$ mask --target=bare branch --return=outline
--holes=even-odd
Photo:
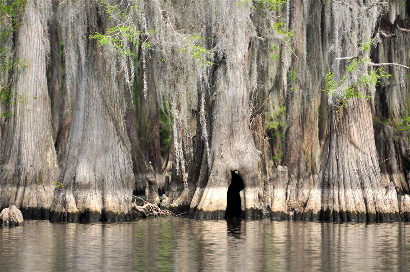
[[[404,32],[410,32],[410,29],[401,28],[401,27],[397,25],[397,29]]]
[[[386,33],[381,30],[379,30],[379,33],[385,38],[391,38],[396,36],[396,34],[390,34]]]
[[[352,9],[360,9],[368,11],[374,7],[379,6],[380,6],[385,9],[389,8],[388,7],[388,3],[385,1],[377,1],[368,6],[362,6],[356,3],[349,3],[345,1],[337,0],[333,0],[334,3],[346,5],[348,7]]]
[[[378,66],[376,67],[383,66],[397,66],[401,68],[410,69],[410,67],[397,63],[377,63],[369,62],[369,65],[374,66]]]
[[[375,2],[371,4],[371,5],[366,8],[366,11],[368,11],[374,7],[376,6],[380,6],[385,9],[388,9],[388,3],[385,1],[377,1],[379,2]]]
[[[337,60],[346,60],[355,59],[359,57],[357,56],[353,56],[349,57],[340,57],[334,58]]]
[[[402,64],[396,63],[381,63],[367,62],[369,65],[374,66],[380,67],[381,66],[396,66],[401,68],[410,69],[410,67],[407,66]],[[348,57],[340,57],[334,58],[337,60],[347,60],[356,59],[359,57],[357,56],[352,56]]]

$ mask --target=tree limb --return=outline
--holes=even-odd
[[[410,69],[410,67],[397,63],[376,63],[370,62],[368,63],[372,66],[396,66],[407,69]]]
[[[401,27],[397,25],[397,29],[404,32],[410,32],[410,29],[401,28]]]
[[[369,65],[374,66],[396,66],[401,68],[410,69],[410,67],[407,66],[402,64],[396,63],[380,63],[368,62]],[[359,58],[356,56],[352,56],[350,57],[340,57],[334,58],[337,60],[347,60]]]
[[[397,34],[390,34],[386,33],[381,30],[379,30],[379,33],[385,38],[389,38],[397,36],[395,35]]]
[[[357,56],[352,56],[348,57],[337,57],[334,59],[339,60],[346,60],[355,59],[359,57]]]

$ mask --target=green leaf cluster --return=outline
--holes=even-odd
[[[274,111],[271,115],[267,115],[267,116],[265,119],[265,130],[276,130],[284,126],[284,124],[282,120],[281,122],[282,117],[285,113],[286,111],[286,107],[280,107]]]
[[[64,188],[64,185],[58,181],[55,181],[51,183],[55,186],[56,189],[60,189]]]
[[[105,13],[108,14],[111,19],[112,19],[115,17],[119,17],[123,19],[127,18],[127,16],[129,13],[130,9],[135,9],[139,11],[140,11],[140,8],[138,4],[136,3],[129,5],[128,5],[125,7],[121,7],[120,4],[114,5],[109,4],[108,2],[104,0],[100,0],[99,3],[99,4],[105,8]]]
[[[396,135],[402,135],[406,137],[409,142],[410,140],[410,116],[406,116],[398,121],[395,125],[394,123],[394,130]]]
[[[410,116],[409,115],[402,117],[399,121],[395,122],[393,122],[390,118],[385,121],[380,120],[379,118],[375,117],[374,118],[375,123],[380,124],[378,125],[388,126],[392,127],[395,137],[402,135],[406,137],[409,141],[410,139]]]
[[[360,90],[365,88],[382,84],[382,78],[391,78],[391,75],[387,73],[381,68],[369,68],[369,71],[365,71],[354,84],[351,84],[342,92],[343,94],[339,102],[339,107],[346,107],[348,100],[354,98],[364,99],[369,100],[371,97]],[[360,65],[364,65],[369,62],[370,62],[370,58],[359,58],[355,59],[349,60],[347,67],[346,65],[345,73],[342,77],[340,81],[335,81],[333,73],[329,72],[325,75],[324,79],[325,83],[325,87],[324,91],[332,95],[336,89],[340,89],[343,84],[347,81],[349,74],[352,74],[354,72],[358,72]]]
[[[294,33],[292,32],[287,30],[285,26],[284,22],[278,22],[274,24],[273,27],[276,32],[283,36],[285,41],[290,41],[291,38],[294,37]]]
[[[286,2],[286,0],[242,0],[238,0],[237,3],[240,6],[249,6],[254,7],[257,9],[261,9],[265,7],[272,11],[276,12],[281,10],[281,9]]]
[[[214,63],[209,59],[213,59],[214,53],[210,50],[201,45],[205,42],[205,40],[202,36],[198,35],[190,35],[192,36],[188,36],[185,40],[185,45],[181,50],[182,53],[187,54],[187,53],[198,63],[203,67],[212,66]]]
[[[24,10],[24,5],[25,7],[26,0],[0,0],[0,24],[7,25],[7,28],[0,33],[0,43],[4,42],[7,38],[15,32],[18,27],[20,23],[20,18]]]
[[[89,35],[89,38],[97,40],[98,43],[102,45],[108,45],[110,44],[124,56],[134,56],[134,54],[129,48],[128,43],[138,46],[140,41],[139,38],[142,33],[139,31],[137,31],[133,26],[118,25],[107,29],[105,34],[99,33],[98,32],[92,35]]]
[[[283,156],[283,154],[281,153],[274,155],[271,157],[273,161],[277,162],[281,161],[280,160]]]

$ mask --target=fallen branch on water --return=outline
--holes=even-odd
[[[149,217],[165,217],[172,216],[172,213],[168,210],[163,210],[158,207],[158,206],[151,203],[139,197],[134,198],[138,199],[143,202],[143,206],[138,205],[135,201],[132,204],[132,208],[133,212],[137,213],[137,215],[144,218]]]

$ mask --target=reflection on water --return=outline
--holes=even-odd
[[[108,224],[52,224],[47,221],[27,221],[24,226],[0,229],[0,271],[200,271],[280,271],[284,270],[299,271],[362,271],[371,270],[402,271],[410,268],[410,224],[399,223],[379,224],[342,224],[299,222],[241,221],[203,221],[181,218],[162,218],[142,220],[130,223]]]

